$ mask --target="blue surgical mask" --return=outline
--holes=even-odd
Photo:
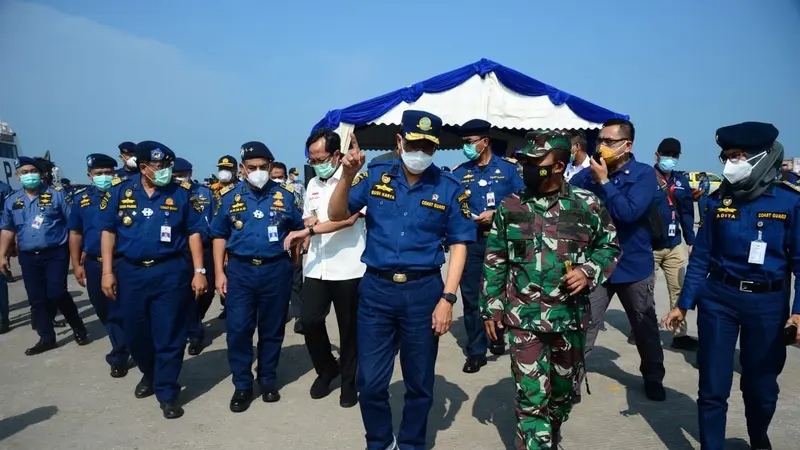
[[[471,161],[476,159],[479,157],[479,153],[477,149],[476,144],[472,143],[473,144],[463,144],[463,153],[466,158]]]
[[[660,156],[658,164],[659,168],[663,171],[668,172],[672,171],[677,166],[678,160],[677,158],[662,156]]]
[[[160,170],[154,171],[154,177],[152,181],[157,186],[164,186],[171,182],[172,178],[172,167],[168,167]]]
[[[92,182],[99,190],[103,191],[107,191],[111,186],[114,177],[111,175],[97,175],[92,177]]]
[[[21,174],[20,178],[22,186],[26,189],[34,189],[38,187],[41,183],[41,178],[40,174],[36,173],[28,173],[26,174]]]

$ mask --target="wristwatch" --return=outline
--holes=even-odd
[[[442,298],[443,298],[451,304],[455,304],[457,301],[457,297],[455,294],[451,293],[443,293],[441,297]]]
[[[306,228],[309,230],[309,237],[314,236],[316,234],[313,228],[314,228],[314,225],[311,225]]]
[[[206,269],[204,268],[196,268],[195,267],[194,272],[198,274],[202,274],[205,275],[206,273]]]

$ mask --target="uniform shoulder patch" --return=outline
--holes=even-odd
[[[62,186],[56,186],[52,188],[56,191],[61,191],[63,190]]]
[[[784,180],[780,182],[780,185],[784,186],[784,187],[797,193],[800,193],[800,186],[793,184],[790,182]]]
[[[229,184],[221,189],[219,192],[219,196],[222,196],[232,191],[236,186],[235,184]]]
[[[280,185],[280,187],[292,193],[294,193],[294,187],[291,185],[284,182],[283,181]]]
[[[76,189],[78,190],[73,191],[72,195],[80,194],[81,193],[87,190],[87,188],[83,187],[85,188]]]
[[[192,184],[187,181],[184,181],[179,183],[179,185],[183,188],[189,190],[191,190],[192,186]]]
[[[517,159],[511,157],[503,156],[505,157],[501,157],[501,159],[515,165],[518,163]]]
[[[112,184],[110,185],[114,186],[118,185],[129,178],[126,176],[121,177],[117,176],[116,176],[112,179]]]
[[[351,184],[351,186],[355,186],[360,183],[363,179],[367,179],[368,174],[367,170],[362,172],[358,173]]]

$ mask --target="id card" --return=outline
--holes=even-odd
[[[37,215],[31,225],[33,229],[40,229],[41,225],[43,224],[44,218],[42,215]]]
[[[495,205],[495,196],[494,192],[489,191],[486,195],[487,206],[490,207],[494,207]]]
[[[279,239],[278,230],[277,226],[272,225],[274,226],[268,226],[267,230],[268,232],[268,236],[269,242],[278,242]]]
[[[753,264],[763,265],[765,260],[765,256],[767,245],[764,241],[757,240],[751,242],[749,254],[748,259],[748,263]]]
[[[676,235],[676,230],[677,228],[675,224],[669,224],[668,231],[668,236],[671,237],[675,237]]]
[[[166,243],[170,243],[171,241],[171,227],[167,225],[163,225],[162,227],[161,225],[160,237],[160,241]]]

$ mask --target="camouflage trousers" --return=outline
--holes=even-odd
[[[508,328],[506,334],[511,355],[512,373],[514,377],[517,393],[515,401],[515,410],[517,421],[516,450],[552,449],[553,436],[558,435],[562,423],[566,421],[572,408],[575,386],[580,380],[582,353],[585,331],[573,331],[561,333],[542,333],[513,328]]]

